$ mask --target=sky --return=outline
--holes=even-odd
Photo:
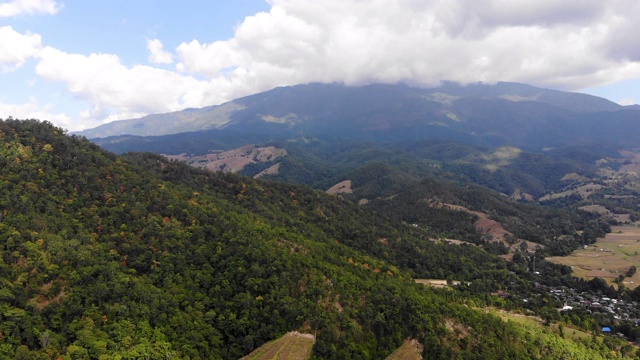
[[[465,83],[511,81],[547,88],[588,93],[626,105],[640,103],[640,47],[637,43],[636,28],[640,21],[640,1],[627,0],[301,0],[0,0],[0,118],[35,118],[51,122],[70,131],[79,131],[112,121],[217,104],[277,87],[312,82],[335,82],[353,85],[403,82],[413,86],[432,87],[444,80]]]

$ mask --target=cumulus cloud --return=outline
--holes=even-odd
[[[163,45],[161,41],[157,39],[147,40],[147,47],[150,53],[148,60],[152,63],[157,64],[171,64],[173,61],[173,55],[163,49]]]
[[[620,99],[617,101],[619,105],[627,106],[636,104],[636,102],[634,98],[623,98],[625,99]]]
[[[205,80],[199,80],[192,76],[147,66],[138,65],[131,67],[124,66],[118,56],[110,54],[92,54],[88,55],[70,54],[51,47],[45,47],[39,54],[39,62],[36,67],[37,74],[45,80],[64,83],[67,89],[78,98],[87,101],[91,108],[80,115],[83,123],[89,122],[94,123],[138,117],[151,113],[157,113],[181,110],[188,107],[200,107],[225,101],[249,93],[255,86],[242,69],[234,70],[225,75]],[[242,76],[244,85],[236,80]],[[73,125],[73,129],[86,126]]]
[[[640,19],[640,3],[621,1],[575,0],[560,2],[551,0],[537,1],[488,0],[448,1],[385,0],[363,1],[328,0],[320,2],[302,2],[290,0],[273,0],[271,12],[248,17],[237,29],[233,39],[206,44],[195,41],[181,44],[177,49],[180,60],[178,70],[206,77],[219,76],[229,69],[244,68],[249,75],[265,81],[274,80],[272,86],[317,81],[336,81],[350,84],[407,82],[425,86],[434,85],[443,80],[466,82],[522,81],[545,86],[575,89],[602,84],[631,76],[640,76],[640,51],[632,40],[635,25]]]
[[[640,78],[640,47],[636,46],[635,29],[640,20],[640,2],[621,0],[570,0],[559,2],[555,0],[462,0],[458,1],[442,0],[329,0],[317,1],[271,0],[271,10],[246,17],[236,28],[233,38],[210,43],[194,40],[182,43],[175,49],[176,63],[174,71],[148,66],[125,66],[115,54],[71,54],[49,47],[40,50],[40,39],[35,35],[22,35],[5,26],[0,31],[30,41],[21,52],[0,52],[0,65],[8,69],[15,68],[38,52],[37,74],[45,79],[64,83],[75,96],[90,103],[90,109],[82,114],[82,121],[107,121],[215,104],[279,86],[313,82],[340,82],[350,85],[405,82],[417,86],[436,86],[444,79],[465,83],[507,81],[523,82],[545,87],[573,90],[605,85],[625,79]],[[147,41],[150,64],[171,64],[174,59],[172,53],[164,50],[160,38]],[[9,42],[1,41],[0,48]]]
[[[41,47],[41,37],[37,34],[22,34],[16,31],[10,26],[0,27],[0,68],[4,72],[8,72],[16,69],[23,65],[27,60],[37,55],[37,54]]]
[[[10,17],[25,14],[34,14],[41,13],[53,15],[59,11],[61,6],[55,0],[13,0],[13,1],[2,3],[0,5],[0,17]]]
[[[35,98],[31,98],[28,103],[20,104],[9,104],[0,102],[0,117],[7,118],[10,116],[17,119],[36,119],[49,121],[59,126],[64,127],[70,126],[72,122],[69,116],[61,113],[55,114],[52,111],[54,106],[53,104],[49,104],[42,106]]]

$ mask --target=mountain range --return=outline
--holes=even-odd
[[[466,143],[485,146],[512,146],[535,150],[552,147],[574,146],[602,142],[628,145],[637,144],[640,137],[640,112],[636,106],[622,106],[596,96],[537,88],[526,84],[510,83],[460,85],[455,83],[446,83],[436,88],[416,88],[405,85],[375,85],[352,87],[336,84],[310,84],[279,88],[231,101],[222,105],[149,116],[138,119],[117,121],[77,133],[90,138],[103,138],[98,142],[103,146],[117,151],[141,150],[151,142],[162,140],[137,137],[159,136],[189,133],[196,137],[205,133],[210,142],[216,140],[218,146],[230,148],[250,143],[292,139],[298,137],[339,139],[353,141],[407,142],[429,139],[462,141]],[[189,134],[171,140],[184,143]]]

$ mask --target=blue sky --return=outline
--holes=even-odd
[[[635,44],[635,28],[640,19],[640,3],[621,0],[569,0],[561,2],[553,0],[430,0],[322,0],[230,0],[226,1],[110,0],[0,0],[0,117],[39,118],[73,131],[97,126],[110,121],[215,104],[280,86],[311,82],[339,82],[351,85],[406,82],[416,86],[435,86],[442,80],[469,82],[517,81],[548,88],[589,93],[624,104],[640,103],[640,49]]]

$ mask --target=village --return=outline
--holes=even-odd
[[[598,317],[602,320],[609,319],[612,324],[619,321],[628,321],[637,326],[640,319],[640,314],[639,303],[633,300],[608,297],[597,293],[585,292],[578,292],[574,289],[562,286],[558,287],[552,287],[548,289],[550,295],[563,304],[562,308],[558,308],[558,311],[564,312],[579,311],[585,311],[593,315]],[[606,333],[611,331],[610,326],[602,326],[602,332]]]

